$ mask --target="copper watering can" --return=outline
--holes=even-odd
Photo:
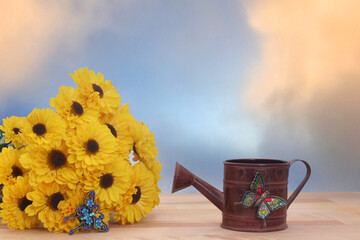
[[[297,159],[288,162],[288,161],[269,159],[235,159],[224,161],[224,172],[223,193],[195,175],[176,162],[172,193],[192,185],[218,208],[222,213],[222,222],[221,227],[228,229],[240,231],[262,232],[282,230],[287,228],[286,220],[287,210],[299,193],[309,179],[311,172],[310,166],[306,161]],[[302,162],[306,167],[306,175],[302,181],[289,198],[287,190],[289,170],[290,166],[296,162]]]

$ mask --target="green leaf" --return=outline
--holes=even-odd
[[[8,146],[9,145],[5,143],[6,144],[0,144],[0,152],[3,150],[1,149]]]
[[[0,145],[5,143],[6,136],[2,135],[0,137]]]

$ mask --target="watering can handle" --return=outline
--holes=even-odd
[[[294,200],[300,192],[308,180],[310,176],[311,172],[311,168],[309,164],[306,161],[298,159],[293,159],[295,160],[290,161],[290,167],[293,163],[298,162],[302,162],[306,167],[306,174],[303,180],[302,181],[289,198],[288,197],[287,204],[287,208],[289,208],[289,207]]]

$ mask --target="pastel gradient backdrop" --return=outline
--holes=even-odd
[[[31,0],[17,1],[0,0],[0,119],[13,115],[26,116],[35,108],[49,107],[49,99],[57,95],[60,85],[75,86],[68,75],[78,68],[87,66],[96,72],[102,72],[107,80],[111,80],[122,98],[122,103],[128,103],[135,118],[146,123],[154,133],[159,153],[158,158],[163,166],[160,187],[165,193],[171,191],[174,168],[176,161],[217,187],[222,189],[223,161],[232,158],[277,158],[287,160],[298,158],[305,159],[312,165],[313,173],[304,191],[360,191],[360,26],[360,1],[292,0],[275,1],[267,0],[245,1],[218,0],[152,1],[141,0],[109,1],[35,1]],[[296,164],[290,171],[289,189],[291,192],[304,175],[305,168]]]

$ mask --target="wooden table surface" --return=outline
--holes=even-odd
[[[292,240],[303,239],[307,240],[316,239],[324,239],[328,240],[337,239],[360,239],[360,193],[301,193],[291,206],[288,212],[287,221],[289,228],[283,231],[263,233],[252,233],[227,230],[220,227],[221,219],[221,212],[200,194],[184,194],[178,193],[174,194],[165,194],[161,195],[161,204],[150,213],[147,218],[140,222],[132,225],[122,226],[114,223],[110,224],[110,231],[107,233],[92,232],[88,233],[78,233],[72,236],[64,233],[53,234],[44,229],[35,229],[22,231],[7,229],[6,225],[0,224],[0,240],[24,239],[39,240],[74,239],[78,240],[85,239],[162,239],[254,239],[264,240],[283,239]]]

